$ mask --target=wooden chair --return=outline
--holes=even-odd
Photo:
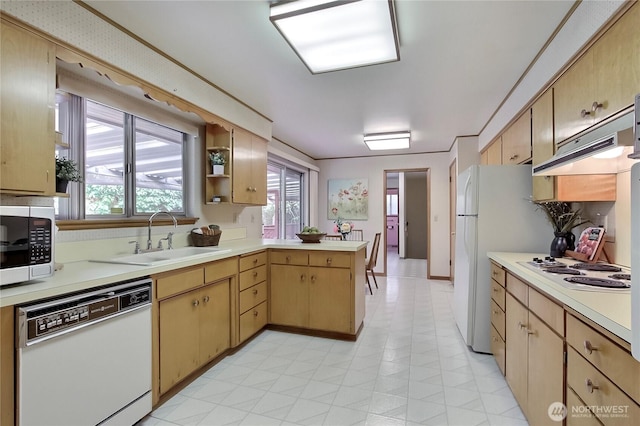
[[[324,238],[324,240],[335,240],[339,241],[342,240],[342,236],[340,235],[326,235]]]
[[[366,280],[370,290],[370,293],[373,294],[372,289],[369,278],[368,273],[370,273],[374,281],[376,288],[379,288],[375,276],[374,269],[376,265],[381,234],[382,233],[376,233],[374,239],[372,246],[372,250],[371,255],[368,260],[365,261],[366,265],[366,270],[365,272]]]
[[[353,241],[363,241],[363,230],[359,229],[354,229],[346,236],[346,240]]]

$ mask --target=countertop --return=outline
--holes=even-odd
[[[621,293],[574,290],[563,287],[546,278],[542,275],[517,263],[529,261],[535,257],[544,258],[545,254],[533,253],[517,253],[489,252],[488,257],[503,266],[517,276],[558,301],[583,315],[629,343],[631,339],[631,292]],[[576,263],[571,259],[562,259],[557,259],[569,263]]]
[[[284,249],[317,250],[356,252],[366,247],[367,241],[322,241],[318,244],[304,244],[299,240],[249,239],[222,242],[217,248],[225,250],[223,253],[215,252],[174,260],[167,260],[152,266],[143,266],[120,264],[98,263],[86,261],[71,262],[65,263],[63,269],[55,272],[54,276],[44,279],[39,279],[24,283],[10,285],[0,288],[0,307],[21,304],[83,290],[125,280],[156,274],[172,270],[223,259],[265,249]]]

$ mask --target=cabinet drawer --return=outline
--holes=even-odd
[[[313,266],[328,267],[349,268],[351,265],[351,256],[349,253],[337,252],[309,252],[309,265]]]
[[[204,284],[204,268],[200,267],[200,268],[190,270],[169,275],[162,276],[156,279],[156,295],[157,299],[162,299],[185,291],[191,289],[199,287]]]
[[[239,287],[240,291],[247,289],[261,282],[266,281],[267,273],[267,268],[265,264],[256,268],[245,271],[240,273],[239,278]]]
[[[493,280],[492,280],[491,284],[492,288],[492,298],[498,305],[503,311],[505,308],[505,291],[504,287],[500,285],[500,284]]]
[[[530,288],[528,296],[529,302],[529,309],[538,317],[553,329],[557,333],[562,336],[564,335],[564,309],[560,306],[540,293]]]
[[[640,418],[640,407],[630,398],[572,348],[568,349],[567,374],[567,383],[585,403],[588,406],[596,407],[602,411],[595,410],[594,414],[606,425],[628,425]],[[613,410],[617,412],[609,411],[604,410]],[[637,380],[637,375],[633,378]]]
[[[244,271],[261,265],[265,265],[267,262],[267,255],[265,250],[260,252],[246,255],[240,257],[239,266],[239,271]]]
[[[491,304],[491,323],[495,328],[503,339],[505,338],[505,313],[492,299]]]
[[[640,363],[627,352],[597,331],[571,315],[567,315],[567,342],[577,351],[634,399],[640,402]],[[589,354],[588,346],[592,348]]]
[[[506,287],[507,291],[513,295],[517,299],[526,306],[528,306],[528,286],[523,282],[514,276],[507,273],[506,276]]]
[[[243,313],[261,303],[267,300],[267,285],[265,281],[252,287],[240,292],[239,301],[240,309],[240,313]]]
[[[566,426],[601,426],[601,423],[597,420],[595,416],[579,398],[571,388],[566,388],[566,405],[567,409]]]
[[[237,264],[237,257],[234,257],[227,259],[210,263],[205,266],[205,282],[209,283],[214,282],[227,277],[235,275],[238,273]]]
[[[498,366],[503,375],[505,374],[505,342],[495,328],[491,326],[491,349]]]
[[[275,264],[294,265],[299,265],[304,266],[308,265],[309,259],[308,252],[305,251],[291,250],[284,251],[272,250],[270,254],[270,259],[271,263]]]
[[[242,342],[253,335],[267,324],[267,302],[264,302],[244,313],[240,317],[240,341]]]
[[[499,265],[493,262],[492,261],[490,265],[491,273],[491,278],[497,282],[500,286],[505,287],[506,277],[506,271]]]

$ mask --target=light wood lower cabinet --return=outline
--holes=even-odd
[[[271,250],[270,261],[270,323],[287,326],[355,335],[362,322],[364,315],[364,275],[357,272],[361,269],[364,274],[364,249],[354,253],[321,251]]]
[[[553,402],[564,402],[564,338],[537,316],[538,311],[543,318],[555,318],[556,309],[562,308],[536,291],[529,289],[527,285],[510,274],[507,274],[507,286],[505,319],[505,364],[507,381],[530,424],[540,425],[557,424],[548,416],[548,408]]]
[[[267,275],[267,252],[263,250],[255,253],[251,253],[241,256],[239,260],[239,293],[238,297],[239,331],[238,333],[239,339],[238,343],[242,343],[266,326],[268,318],[268,304],[267,300],[268,296]]]
[[[195,370],[213,359],[230,347],[229,279],[227,279],[159,302],[160,354],[160,394],[164,393],[181,381]]]
[[[236,287],[236,281],[238,262],[236,257],[154,276],[154,299],[152,307],[153,317],[153,393],[154,405],[160,397],[199,368],[221,355],[232,346],[233,314],[235,310],[233,291]]]

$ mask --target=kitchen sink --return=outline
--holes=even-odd
[[[92,262],[146,266],[151,266],[163,262],[175,260],[183,260],[192,257],[201,257],[212,254],[218,254],[232,251],[229,249],[224,249],[216,247],[185,247],[177,249],[156,251],[104,259],[93,259],[88,261]]]

